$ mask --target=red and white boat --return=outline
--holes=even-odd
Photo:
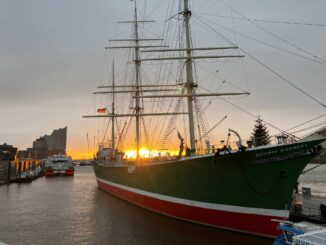
[[[46,177],[59,176],[73,176],[74,174],[74,168],[73,163],[71,157],[64,155],[54,155],[52,156],[47,158],[44,163],[44,167],[45,171],[44,174]]]

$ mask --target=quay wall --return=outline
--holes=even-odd
[[[0,186],[1,184],[5,184],[7,183],[12,179],[16,177],[16,174],[15,165],[13,165],[11,161],[0,161]]]
[[[20,174],[26,171],[33,170],[42,164],[41,160],[33,159],[15,159],[17,160],[9,161],[0,161],[0,185],[8,183],[13,180],[20,177]]]

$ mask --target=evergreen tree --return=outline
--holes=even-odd
[[[255,147],[269,144],[270,142],[270,138],[269,133],[263,121],[259,116],[258,119],[256,121],[251,138],[251,140],[253,144]]]

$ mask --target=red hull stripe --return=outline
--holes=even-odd
[[[193,201],[185,200],[189,204],[185,204],[178,202],[174,202],[170,200],[176,200],[179,198],[172,198],[168,197],[164,199],[171,199],[169,200],[164,200],[161,198],[152,197],[157,195],[161,197],[163,196],[151,193],[149,195],[144,195],[144,193],[150,193],[133,188],[127,187],[98,178],[97,177],[98,184],[100,188],[122,199],[142,207],[165,215],[180,219],[205,225],[247,233],[269,237],[275,237],[281,233],[277,229],[278,222],[272,222],[271,219],[284,219],[284,216],[270,216],[267,211],[265,215],[245,212],[247,213],[234,212],[200,207],[199,208],[198,201],[196,206],[191,205]],[[207,205],[204,202],[202,206]]]
[[[223,211],[238,213],[254,214],[267,216],[276,217],[288,218],[289,214],[288,210],[278,210],[247,207],[237,206],[218,204],[201,202],[195,201],[179,198],[168,196],[158,194],[141,190],[135,188],[129,187],[112,182],[99,178],[97,180],[112,186],[131,192],[142,195],[143,196],[147,196],[164,201],[165,201],[197,207],[208,209]]]
[[[74,176],[74,169],[63,170],[59,170],[47,169],[44,174],[46,178],[47,177],[55,176],[59,175]]]

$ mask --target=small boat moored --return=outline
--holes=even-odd
[[[65,155],[54,155],[52,156],[47,158],[44,163],[44,174],[46,177],[59,176],[73,176],[74,174],[74,168],[73,163],[71,157],[69,157]]]

